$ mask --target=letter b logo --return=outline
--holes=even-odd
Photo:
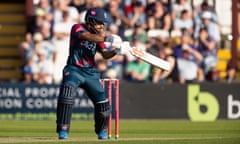
[[[219,104],[217,99],[211,93],[205,92],[200,92],[200,86],[198,85],[189,85],[188,88],[188,114],[191,120],[194,121],[215,121],[219,113]]]

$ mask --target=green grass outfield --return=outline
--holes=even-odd
[[[91,120],[80,121],[74,120],[72,123],[71,132],[69,136],[69,140],[63,141],[59,141],[55,132],[55,121],[51,120],[40,121],[20,120],[0,120],[0,143],[29,144],[55,144],[59,143],[70,144],[77,144],[81,143],[88,144],[96,144],[103,143],[110,144],[114,143],[123,144],[240,144],[240,120],[230,121],[232,120],[219,120],[215,122],[192,122],[185,120],[120,120],[120,137],[117,141],[115,139],[99,141],[93,131],[93,121]]]

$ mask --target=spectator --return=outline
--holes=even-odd
[[[62,21],[55,23],[53,30],[54,35],[53,38],[53,43],[56,49],[56,56],[54,62],[54,81],[55,83],[59,83],[62,79],[62,69],[65,65],[65,63],[67,60],[68,55],[69,51],[68,49],[69,45],[69,41],[71,28],[74,23],[70,17],[69,12],[67,11],[63,11],[62,16],[63,17]]]
[[[82,0],[72,0],[70,4],[70,6],[71,6],[75,7],[78,11],[78,13],[80,13],[84,10],[83,9],[85,10],[86,6],[85,5],[87,2],[87,0],[85,0],[85,2]]]
[[[132,41],[130,43],[131,47],[136,47],[142,50],[146,50],[146,48],[145,44],[140,41],[139,36],[135,35],[132,36]],[[127,52],[123,54],[126,56],[126,61],[127,63],[131,61],[136,60],[136,57],[131,54],[130,52]]]
[[[131,28],[132,28],[136,25],[138,25],[145,28],[146,27],[145,22],[146,24],[146,14],[144,12],[145,8],[141,1],[137,0],[133,0],[130,6],[126,6],[125,9],[125,14],[129,20],[128,26]]]
[[[216,41],[210,36],[209,35],[206,28],[201,28],[199,32],[199,36],[196,42],[196,44],[198,51],[202,54],[203,58],[203,64],[204,74],[207,75],[210,71],[211,69],[216,67],[217,63],[217,50]]]
[[[45,13],[51,13],[52,11],[52,7],[49,0],[39,0],[39,2],[37,6],[39,8],[43,9]]]
[[[158,29],[159,29],[169,32],[171,27],[171,18],[170,14],[166,9],[165,11],[163,4],[162,6],[161,0],[156,0],[154,8],[154,12],[153,16],[149,15],[147,20],[148,28],[149,30]]]
[[[167,11],[170,13],[172,12],[172,4],[171,0],[161,0],[163,6],[166,10]]]
[[[86,11],[88,9],[92,7],[92,1],[94,0],[84,0],[84,2],[77,8],[79,13],[80,13],[81,16],[81,13]]]
[[[202,55],[197,51],[193,49],[189,46],[187,45],[183,45],[182,48],[182,57],[177,58],[177,62],[178,66],[180,82],[181,84],[192,83],[197,82],[198,76],[199,65],[202,61]]]
[[[35,83],[36,82],[40,84],[51,84],[53,80],[53,62],[46,57],[47,55],[47,51],[44,49],[39,49],[37,53],[38,57],[38,61],[37,62],[33,64],[33,71]]]
[[[99,7],[104,8],[104,2],[101,0],[86,0],[84,4],[81,5],[81,12],[79,13],[80,17],[80,23],[85,23],[85,20],[86,10],[93,7]]]
[[[154,39],[150,39],[152,40],[148,49],[147,50],[147,51],[155,56],[159,56],[159,50],[163,48],[163,45],[165,41],[162,37],[155,37]]]
[[[174,55],[176,58],[183,57],[182,48],[184,45],[187,45],[193,49],[197,50],[194,44],[193,44],[190,36],[189,33],[184,32],[186,33],[182,35],[180,39],[180,43],[175,46],[174,47]]]
[[[85,18],[86,10],[92,7],[92,4],[93,0],[85,0],[85,2],[81,5],[79,7],[79,11],[78,9],[80,18],[80,23],[85,23]]]
[[[236,75],[237,68],[236,64],[233,64],[235,63],[231,60],[230,60],[227,67],[227,76],[226,79],[228,84],[229,82],[229,84],[233,82],[235,78],[235,73]]]
[[[49,41],[43,41],[43,38],[40,32],[33,34],[33,45],[30,46],[26,52],[26,63],[25,63],[23,71],[24,75],[24,81],[27,83],[32,81],[39,82],[40,71],[41,67],[38,67],[38,63],[43,61],[43,57],[39,57],[39,52],[43,52],[41,53],[42,55],[44,50],[44,59],[47,61],[52,62],[53,54],[52,50],[48,42]],[[51,69],[53,69],[52,65],[48,64],[50,65],[45,65],[47,66]]]
[[[50,1],[48,0],[40,0],[37,6],[37,8],[40,8],[44,11],[45,15],[45,20],[49,22],[51,25],[52,27],[53,23],[53,20],[54,10],[52,6],[51,5]]]
[[[40,29],[40,31],[42,35],[44,40],[49,40],[49,42],[52,38],[53,34],[52,33],[52,29],[51,25],[48,21],[44,21],[41,26]]]
[[[100,60],[96,60],[96,68],[99,72],[100,74],[100,78],[102,79],[107,77],[106,74],[108,68],[106,60],[102,59],[98,59]]]
[[[179,82],[179,74],[177,65],[177,61],[175,57],[173,55],[173,51],[171,47],[167,44],[164,44],[164,47],[160,49],[159,50],[159,56],[160,58],[165,60],[169,62],[170,64],[170,70],[168,71],[164,71],[161,69],[154,67],[152,73],[152,82],[156,84],[159,83],[166,83],[175,82]]]
[[[126,80],[133,82],[147,82],[149,80],[150,72],[150,64],[147,63],[138,58],[137,59],[128,63],[127,64],[125,73],[126,75]]]
[[[69,15],[70,18],[73,22],[78,23],[80,18],[79,19],[79,14],[77,9],[75,7],[71,6],[69,6],[69,1],[61,0],[57,0],[59,1],[56,1],[54,9],[54,24],[62,21],[63,19],[63,12],[66,11],[70,14]]]
[[[42,25],[45,20],[45,12],[42,8],[39,8],[35,9],[35,12],[34,21],[31,28],[30,27],[29,32],[34,33],[35,32],[39,32]]]
[[[187,54],[188,54],[188,58],[192,61],[192,59],[198,59],[196,60],[200,61],[200,58],[202,63],[202,56],[197,50],[196,46],[191,42],[190,36],[186,33],[181,36],[181,40],[180,44],[176,45],[173,50],[174,50],[174,55],[177,59],[181,59],[185,57],[185,59]],[[202,68],[199,62],[198,63],[194,62],[197,64],[198,64],[197,67],[197,76],[196,80],[200,82],[204,80],[204,74],[202,70]],[[189,53],[186,54],[187,51],[183,48],[186,47],[187,47],[191,48]],[[194,52],[197,51],[196,53],[191,53]],[[199,57],[198,53],[201,55]],[[195,57],[197,57],[198,55],[198,58]],[[190,63],[192,63],[191,61]],[[194,54],[196,55],[193,55]],[[193,70],[194,72],[194,69]]]
[[[124,5],[128,7],[129,6],[133,3],[137,1],[140,1],[145,7],[146,5],[146,0],[125,0],[124,3]]]
[[[43,40],[42,34],[38,32],[36,34],[35,32],[32,38],[32,34],[28,33],[26,35],[26,40],[22,42],[19,46],[19,47],[23,61],[24,61],[23,70],[23,82],[28,83],[34,82],[33,81],[34,77],[33,76],[34,72],[33,65],[37,62],[39,57],[36,54],[39,49],[43,49],[47,52],[46,59],[49,59],[47,60],[52,61],[54,57],[55,53],[55,51],[54,47],[51,42],[50,42],[47,40]],[[52,66],[51,69],[53,69]]]
[[[29,57],[30,50],[33,46],[34,44],[33,40],[32,35],[31,33],[26,33],[25,38],[25,40],[20,43],[19,46],[20,55],[21,57],[24,62],[25,63],[26,63],[28,59],[30,56]]]
[[[155,0],[147,0],[146,8],[145,11],[147,15],[147,17],[152,16],[154,15],[155,11]]]
[[[212,16],[211,12],[207,11],[205,11],[202,15],[202,22],[201,24],[196,26],[194,34],[194,38],[197,38],[199,33],[199,30],[202,28],[206,28],[209,34],[215,41],[219,42],[220,40],[220,32],[219,28],[217,24],[211,21],[211,14]]]
[[[135,25],[133,31],[133,33],[128,37],[127,38],[128,41],[133,41],[133,39],[134,36],[137,37],[135,36],[139,37],[140,42],[142,43],[146,43],[148,41],[148,37],[146,32],[141,26],[137,25]]]
[[[119,0],[111,0],[107,3],[106,7],[106,11],[108,12],[110,18],[111,24],[117,26],[118,28],[118,34],[123,38],[124,38],[124,34],[126,26],[130,25],[129,24],[129,20],[125,15],[123,9],[119,7],[120,5],[120,4]]]
[[[103,0],[93,0],[91,6],[92,7],[102,7],[103,8],[104,7],[104,3]]]
[[[200,24],[202,20],[202,16],[204,12],[210,12],[211,14],[211,18],[210,18],[212,22],[216,23],[218,22],[216,13],[215,12],[214,7],[209,4],[208,1],[209,0],[203,0],[201,4],[199,5],[201,6],[199,6],[194,9],[194,18],[196,25]]]
[[[177,18],[180,18],[181,16],[181,12],[184,10],[188,11],[190,15],[191,18],[192,16],[192,9],[190,3],[189,4],[188,0],[176,0],[172,7],[173,7],[172,10],[172,18],[173,20]]]
[[[24,64],[23,69],[23,82],[27,84],[34,82],[33,81],[33,72],[32,65],[33,65],[32,61],[26,61],[28,62]]]
[[[30,47],[27,48],[25,52],[26,52],[25,55],[26,61],[31,60],[29,59],[36,61],[38,60],[38,57],[34,54],[37,53],[38,49],[44,49],[47,51],[47,55],[46,58],[50,60],[53,60],[55,52],[54,46],[53,45],[50,41],[46,40],[43,40],[43,37],[41,33],[40,32],[36,32],[35,34],[34,32],[32,43],[31,42],[28,46]]]
[[[189,34],[193,34],[193,22],[192,18],[191,18],[189,13],[188,10],[182,10],[181,12],[181,16],[176,18],[173,22],[174,24],[174,31],[179,31],[180,34],[181,32],[182,29],[186,29]]]

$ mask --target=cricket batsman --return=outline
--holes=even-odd
[[[94,111],[95,131],[99,139],[107,139],[107,128],[109,116],[111,111],[108,100],[105,95],[104,90],[101,84],[100,79],[100,73],[96,70],[95,65],[94,57],[97,51],[101,53],[104,59],[108,59],[116,55],[119,48],[119,42],[121,39],[112,35],[106,36],[105,31],[106,23],[108,22],[106,13],[103,9],[99,8],[91,8],[87,10],[85,18],[85,24],[76,24],[72,26],[70,38],[69,54],[68,58],[67,63],[63,70],[63,77],[58,98],[56,115],[57,119],[56,121],[58,137],[60,139],[67,139],[69,134],[72,112],[74,101],[74,97],[73,95],[78,87],[83,88],[93,103],[94,107]],[[110,51],[105,48],[104,42],[111,43],[112,49]]]

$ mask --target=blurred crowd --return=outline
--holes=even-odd
[[[62,70],[65,65],[68,55],[70,28],[75,23],[84,23],[84,16],[87,9],[91,7],[102,7],[107,11],[110,22],[106,29],[110,33],[120,35],[122,39],[130,41],[131,46],[135,46],[165,60],[170,62],[170,71],[164,71],[149,64],[133,56],[127,52],[123,52],[113,58],[109,61],[104,60],[98,53],[96,56],[96,66],[101,74],[102,78],[117,78],[123,80],[134,82],[149,83],[182,83],[180,84],[208,81],[215,81],[219,78],[216,70],[217,58],[217,52],[220,47],[219,45],[221,38],[220,26],[218,22],[218,18],[213,6],[207,0],[203,0],[198,6],[192,7],[189,0],[95,0],[35,0],[34,7],[34,18],[28,25],[28,30],[25,41],[21,42],[19,46],[25,64],[23,68],[24,80],[25,84],[34,82],[42,84],[50,84],[54,83],[59,84],[62,78]]]

